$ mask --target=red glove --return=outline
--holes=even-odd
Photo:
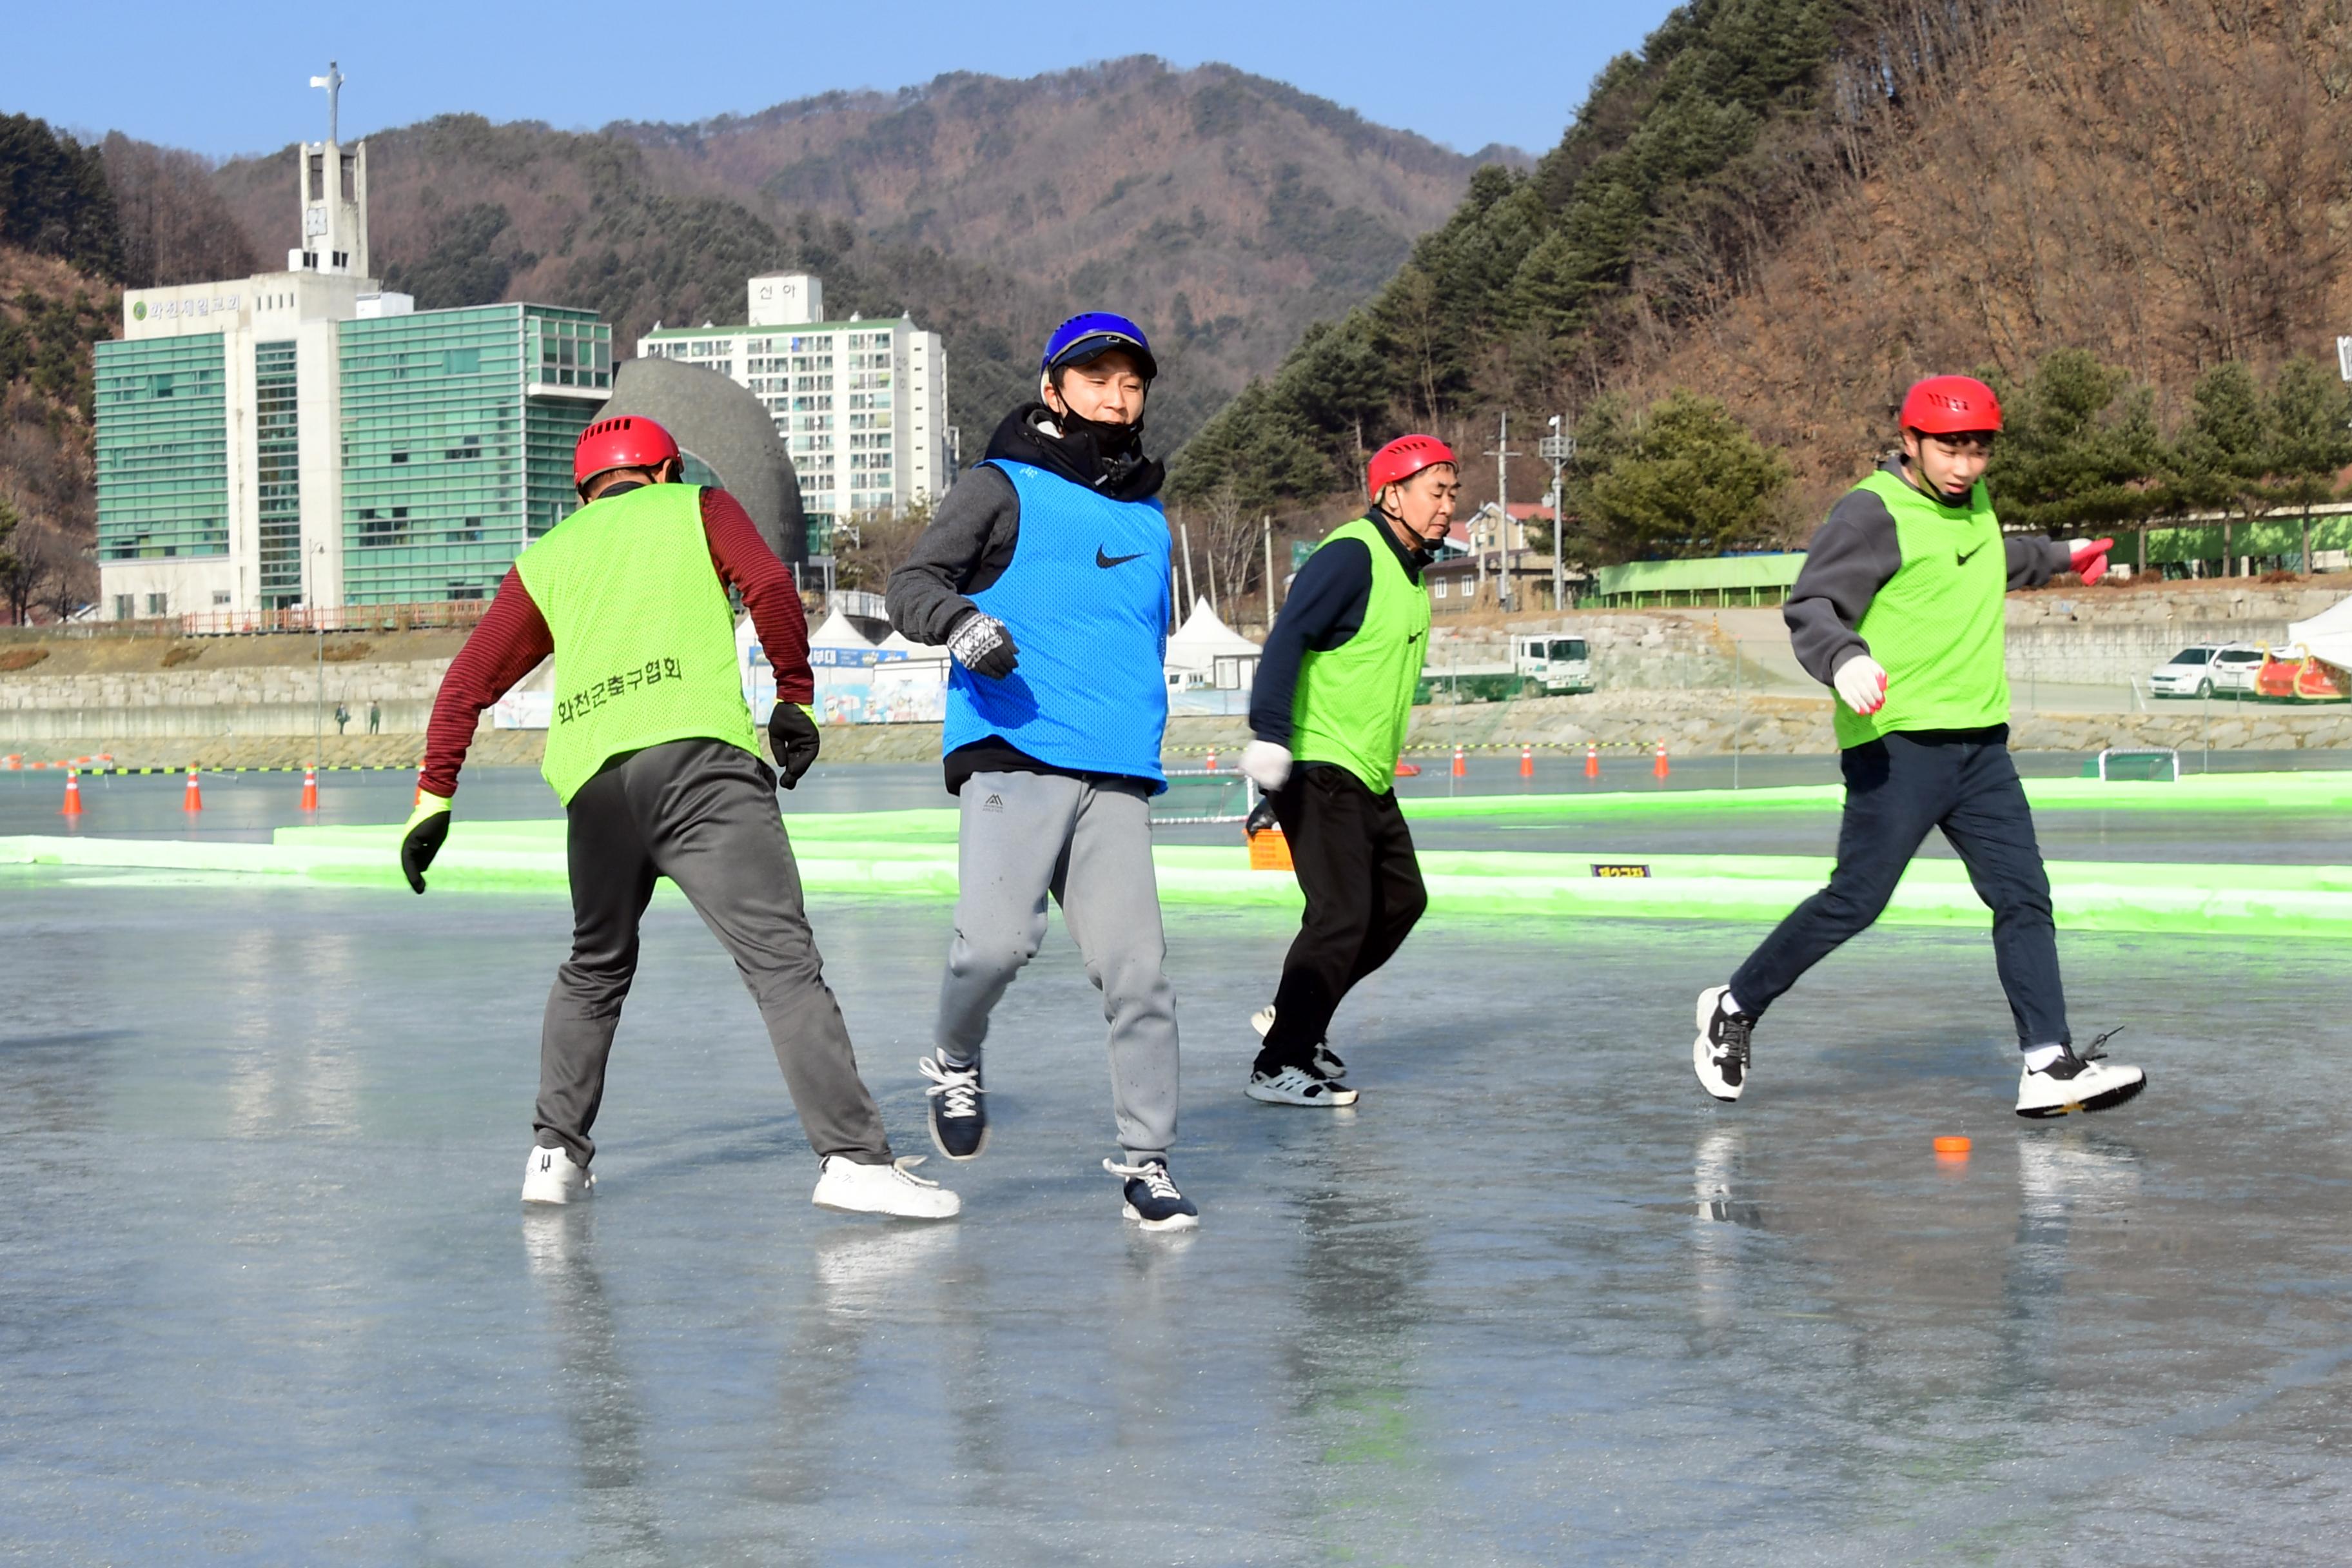
[[[2075,540],[2067,542],[2070,556],[2070,570],[2076,574],[2085,586],[2095,584],[2108,571],[2107,556],[2116,542],[2111,537],[2094,540]]]

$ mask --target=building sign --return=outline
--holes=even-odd
[[[215,314],[236,315],[241,311],[241,296],[236,294],[205,298],[180,299],[155,301],[152,305],[147,300],[134,300],[130,308],[132,321],[145,321],[152,316],[159,320],[205,318]]]

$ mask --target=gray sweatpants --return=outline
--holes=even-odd
[[[637,964],[639,922],[658,876],[671,879],[734,960],[761,1012],[807,1138],[818,1155],[844,1154],[861,1163],[887,1163],[891,1156],[877,1107],[862,1082],[838,1005],[826,984],[805,912],[797,869],[777,807],[772,776],[761,761],[724,742],[696,740],[665,743],[635,752],[588,781],[569,803],[568,858],[575,921],[573,953],[558,970],[543,1019],[541,1088],[534,1119],[541,1146],[565,1148],[583,1166],[594,1154],[589,1132],[598,1110],[615,1027]],[[673,1022],[672,1029],[698,1027],[692,1017]]]
[[[1048,894],[1062,906],[1066,923],[1084,956],[1089,978],[1103,994],[1117,1132],[1130,1163],[1144,1156],[1164,1157],[1174,1140],[1179,1094],[1179,1052],[1172,989],[1164,973],[1165,945],[1150,850],[1148,797],[1141,784],[1092,784],[1068,776],[1019,773],[974,773],[961,789],[960,889],[935,1042],[952,1061],[978,1061],[992,1011],[1015,973],[1037,952],[1046,929]]]

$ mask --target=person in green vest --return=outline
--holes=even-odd
[[[1768,1007],[1822,958],[1876,921],[1928,831],[1941,829],[1991,911],[1995,956],[2023,1055],[2015,1112],[2032,1119],[2111,1109],[2143,1090],[2145,1072],[2104,1059],[2098,1039],[2078,1053],[2068,1028],[2049,885],[2026,796],[2008,748],[2009,692],[2004,668],[2004,595],[2071,569],[2091,584],[2104,575],[2112,539],[2055,541],[2001,533],[1982,478],[2002,418],[1993,389],[1975,378],[1939,374],[1912,385],[1900,410],[1902,449],[1837,503],[1813,538],[1783,613],[1799,662],[1836,693],[1833,717],[1846,792],[1835,867],[1828,886],[1788,916],[1725,984],[1706,988],[1698,996],[1693,1065],[1703,1089],[1718,1100],[1737,1101],[1749,1080],[1752,1030]]]
[[[938,1220],[958,1213],[958,1198],[893,1157],[814,945],[774,788],[793,788],[819,754],[805,620],[793,579],[740,505],[723,490],[684,484],[677,444],[653,420],[625,415],[591,423],[575,446],[575,481],[584,504],[520,555],[437,691],[415,810],[403,833],[401,868],[416,893],[447,837],[459,770],[481,713],[551,655],[552,703],[542,773],[565,805],[575,934],[571,957],[559,968],[542,1024],[541,1085],[521,1199],[528,1204],[576,1203],[593,1191],[592,1137],[615,1028],[637,964],[639,923],[658,877],[672,880],[733,959],[757,1005],[821,1171],[812,1201],[835,1210]],[[761,757],[739,670],[730,588],[741,595],[776,674],[778,700],[767,725],[776,769]]]
[[[1306,905],[1300,932],[1289,949],[1274,1003],[1252,1018],[1262,1042],[1244,1092],[1254,1100],[1290,1106],[1344,1108],[1359,1098],[1326,1037],[1334,1012],[1349,991],[1395,954],[1426,907],[1426,893],[1392,784],[1427,647],[1431,610],[1420,571],[1451,526],[1460,487],[1454,454],[1434,437],[1408,434],[1382,447],[1368,464],[1369,512],[1328,534],[1301,568],[1265,647],[1254,686],[1242,769],[1264,794],[1287,840]]]

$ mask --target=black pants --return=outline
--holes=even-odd
[[[1985,731],[1896,733],[1843,752],[1842,763],[1847,789],[1835,868],[1829,885],[1786,918],[1731,978],[1732,995],[1743,1009],[1759,1016],[1815,963],[1876,920],[1929,829],[1939,827],[1962,860],[1977,894],[1991,909],[1997,967],[2023,1047],[2069,1042],[2049,888],[2027,801],[2000,726]]]
[[[575,921],[573,953],[560,968],[546,1008],[536,1127],[541,1146],[566,1148],[583,1165],[595,1152],[589,1132],[599,1109],[614,1031],[637,964],[640,921],[658,877],[670,877],[732,958],[758,1005],[807,1137],[819,1155],[845,1154],[862,1163],[886,1163],[891,1157],[877,1108],[864,1085],[806,918],[798,873],[777,807],[772,776],[761,761],[724,742],[695,740],[664,743],[625,756],[586,783],[569,802],[568,858]],[[695,1032],[704,1025],[699,1014],[667,1021],[670,1032]]]
[[[1306,903],[1301,931],[1289,950],[1276,998],[1276,1016],[1257,1059],[1256,1070],[1270,1072],[1309,1063],[1340,1001],[1363,978],[1378,970],[1395,953],[1426,908],[1427,900],[1408,827],[1392,792],[1376,795],[1344,767],[1305,763],[1271,799],[1289,847]]]

